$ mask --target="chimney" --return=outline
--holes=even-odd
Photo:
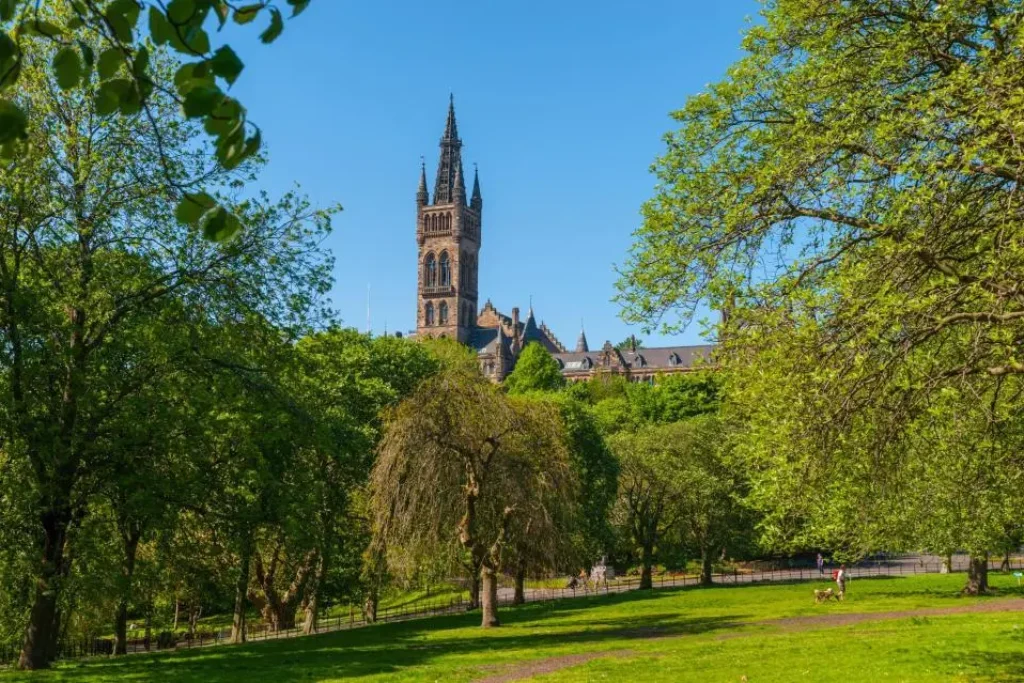
[[[519,332],[518,328],[519,326],[519,307],[513,307],[512,312],[512,318],[513,332],[517,337]]]

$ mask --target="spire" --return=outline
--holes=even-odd
[[[421,156],[421,174],[417,194],[417,204],[423,206],[427,204],[429,199],[426,176],[425,169],[425,163]]]
[[[580,353],[584,353],[589,352],[589,348],[584,329],[581,321],[581,328],[579,336],[577,342],[575,352]]]
[[[458,136],[453,97],[451,95],[445,130],[440,142],[440,155],[433,199],[433,204],[445,204],[455,202],[454,195],[456,175],[461,173],[461,149],[462,143]],[[463,187],[463,196],[465,191]]]
[[[536,321],[532,307],[532,300],[528,313],[523,332],[523,346],[532,341],[540,341],[541,337]]]
[[[478,170],[476,165],[474,162],[474,177],[471,203],[471,207],[478,211],[482,210],[482,197],[479,183]]]

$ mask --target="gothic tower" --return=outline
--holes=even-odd
[[[461,155],[462,143],[458,136],[453,99],[450,99],[447,121],[440,143],[440,153],[432,203],[429,199],[425,164],[422,168],[417,197],[418,288],[417,336],[421,338],[445,336],[467,344],[476,322],[478,297],[478,260],[481,238],[482,198],[476,171],[471,199],[468,204]]]

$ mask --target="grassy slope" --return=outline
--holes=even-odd
[[[23,681],[277,681],[330,681],[356,677],[369,681],[470,681],[489,674],[502,673],[526,661],[590,652],[617,652],[538,678],[551,681],[628,680],[673,681],[738,681],[743,674],[752,682],[827,678],[848,681],[909,680],[1020,680],[1024,675],[1024,612],[1002,612],[896,619],[845,626],[814,625],[804,630],[783,630],[769,624],[750,623],[785,617],[901,610],[974,604],[973,600],[956,596],[964,576],[930,576],[852,581],[846,604],[813,605],[810,584],[672,590],[535,604],[504,612],[505,627],[485,632],[475,627],[477,615],[438,618],[311,637],[232,647],[70,664],[37,675],[0,674],[0,683]],[[1001,594],[1021,594],[1011,577],[992,577]]]

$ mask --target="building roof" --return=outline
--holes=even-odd
[[[552,354],[564,372],[585,372],[596,367],[618,367],[627,368],[633,371],[645,370],[650,371],[684,369],[694,368],[708,362],[715,346],[711,345],[678,346],[630,349],[622,351],[613,348],[610,343],[606,343],[600,350],[593,351]]]

